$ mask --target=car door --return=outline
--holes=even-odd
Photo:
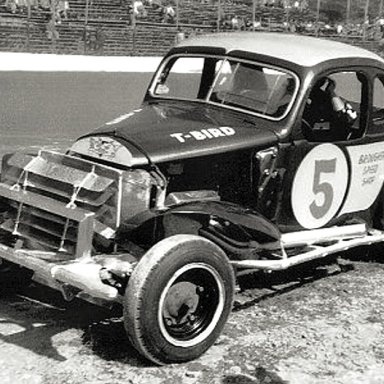
[[[339,70],[338,71],[317,77],[313,82],[314,86],[324,76],[330,77],[336,83],[335,92],[344,102],[348,102],[357,115],[347,130],[340,123],[317,116],[318,122],[312,121],[308,124],[306,110],[315,101],[310,99],[312,90],[308,97],[301,121],[297,127],[300,132],[285,153],[285,162],[287,169],[284,182],[284,193],[278,216],[278,224],[282,231],[305,229],[314,229],[337,224],[344,224],[358,216],[368,221],[367,213],[377,199],[383,184],[384,166],[383,130],[376,128],[376,133],[372,132],[373,127],[379,125],[379,121],[368,120],[372,78],[363,69]],[[384,99],[380,93],[383,111],[376,114],[383,116],[381,123],[384,128]],[[340,129],[333,135],[331,129]]]

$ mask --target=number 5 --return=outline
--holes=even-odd
[[[311,213],[315,219],[319,219],[326,215],[332,205],[334,194],[332,185],[328,182],[321,182],[320,177],[322,173],[335,173],[336,169],[336,158],[329,160],[315,160],[315,170],[313,183],[312,190],[315,195],[322,193],[323,195],[323,200],[322,204],[318,204],[314,199],[309,208]]]

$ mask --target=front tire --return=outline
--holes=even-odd
[[[157,364],[186,362],[200,356],[212,345],[220,334],[231,311],[234,293],[235,278],[233,270],[225,253],[213,243],[201,237],[192,235],[177,235],[165,239],[158,243],[145,254],[135,269],[129,281],[124,299],[124,323],[129,338],[137,350],[148,359]]]

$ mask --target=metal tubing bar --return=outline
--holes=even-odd
[[[100,278],[99,273],[102,266],[92,261],[88,262],[78,262],[65,265],[53,266],[51,269],[52,277],[54,280],[69,284],[70,286],[75,287],[88,294],[94,297],[110,301],[119,301],[119,294],[116,288],[110,286],[103,283]]]
[[[354,224],[345,226],[325,228],[316,230],[302,231],[283,234],[281,237],[282,246],[288,248],[302,245],[306,245],[323,242],[336,240],[340,240],[340,238],[357,237],[364,237],[367,233],[367,229],[365,224]]]
[[[53,264],[43,258],[48,258],[54,260],[57,255],[58,260],[62,260],[63,255],[53,252],[31,251],[22,250],[20,249],[16,250],[10,247],[0,244],[0,258],[12,262],[21,266],[32,270],[36,272],[40,275],[47,277],[52,276],[50,271],[53,265],[61,262],[56,260],[55,264]]]
[[[253,260],[231,261],[232,265],[237,268],[259,269],[268,270],[284,270],[290,267],[307,262],[325,257],[331,254],[347,250],[354,247],[373,244],[373,243],[384,242],[384,232],[378,233],[380,234],[368,235],[364,238],[360,238],[349,240],[344,240],[330,246],[324,247],[316,247],[316,249],[297,255],[279,260]]]
[[[38,279],[43,279],[45,283],[49,283],[50,287],[60,290],[60,286],[64,283],[71,285],[92,296],[109,301],[120,301],[119,293],[116,289],[101,282],[99,275],[99,271],[102,266],[93,260],[62,261],[62,262],[55,261],[55,255],[62,258],[62,255],[51,252],[38,252],[26,250],[14,250],[13,248],[0,244],[0,258],[7,260],[32,270],[36,273]],[[42,259],[49,256],[51,261]]]
[[[93,218],[94,214],[90,213],[79,223],[78,231],[76,247],[76,258],[90,258],[92,250],[92,244],[94,232],[94,220]]]

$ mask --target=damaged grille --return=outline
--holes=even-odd
[[[2,230],[23,241],[35,249],[42,249],[69,253],[79,257],[90,252],[94,233],[107,239],[113,236],[120,222],[121,200],[120,192],[121,188],[122,172],[113,168],[83,160],[79,158],[41,150],[37,155],[18,153],[7,155],[3,158],[0,189],[0,195],[4,197],[7,208],[1,226]]]

